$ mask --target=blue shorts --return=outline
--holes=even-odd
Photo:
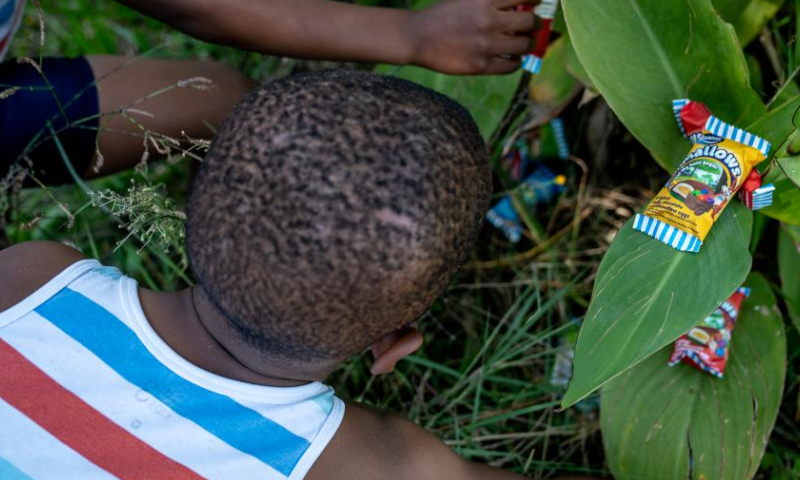
[[[99,121],[99,107],[98,94],[93,73],[86,59],[81,57],[75,59],[55,58],[44,58],[41,74],[32,65],[11,60],[0,65],[0,91],[5,91],[12,86],[20,89],[0,101],[0,178],[4,177],[15,162],[25,167],[32,163],[31,173],[39,180],[52,186],[74,181],[66,166],[64,157],[52,137],[51,129],[57,133],[57,137],[77,174],[81,176],[86,172],[95,152]],[[49,80],[52,91],[46,86]]]

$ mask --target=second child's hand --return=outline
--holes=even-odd
[[[530,34],[536,27],[534,14],[510,9],[517,5],[538,3],[538,0],[442,0],[420,11],[361,6],[328,0],[119,0],[118,1],[200,39],[262,53],[313,59],[417,65],[441,72],[453,74],[485,74],[508,73],[519,67],[519,56],[530,50]]]
[[[531,34],[537,27],[536,17],[530,12],[508,10],[516,5],[538,3],[515,0],[443,0],[415,13],[413,22],[417,46],[413,63],[439,72],[455,74],[480,74],[509,73],[520,66],[519,57],[531,50]]]

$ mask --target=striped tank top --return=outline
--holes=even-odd
[[[25,3],[25,0],[0,0],[0,62],[4,58],[12,37],[15,33],[21,21]]]
[[[0,314],[0,480],[220,479],[267,480],[302,479],[336,432],[344,413],[344,403],[334,396],[332,389],[318,382],[289,388],[254,385],[212,374],[183,359],[158,336],[144,316],[134,280],[93,260],[83,260],[72,265],[23,301]]]

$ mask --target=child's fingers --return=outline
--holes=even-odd
[[[541,23],[537,16],[530,12],[518,11],[520,12],[498,12],[500,30],[506,32],[512,33],[529,32],[536,30]]]
[[[521,5],[531,6],[535,6],[539,4],[542,0],[492,0],[494,6],[500,9],[505,9]]]
[[[530,52],[532,48],[532,41],[529,37],[504,35],[493,42],[491,53],[497,55],[508,55],[519,56]]]
[[[489,61],[484,73],[493,74],[501,74],[510,73],[518,69],[520,65],[520,61],[518,58],[512,59],[513,58],[492,57]]]

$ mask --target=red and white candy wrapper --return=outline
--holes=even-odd
[[[551,25],[555,17],[558,4],[558,0],[543,0],[540,4],[533,8],[533,12],[543,20],[543,25],[541,29],[535,33],[536,43],[534,50],[530,53],[522,56],[522,69],[536,75],[540,71],[543,58],[549,44],[549,40],[551,35]],[[530,7],[518,7],[522,10],[530,10]]]
[[[773,200],[773,194],[775,190],[774,184],[770,184],[762,185],[762,178],[758,171],[753,169],[744,182],[739,193],[740,200],[750,209],[754,211],[770,206]]]
[[[732,331],[739,313],[742,301],[749,296],[750,289],[746,287],[740,287],[710,315],[699,325],[693,328],[676,341],[673,348],[673,352],[669,360],[669,365],[674,366],[681,362],[685,362],[718,378],[722,378],[728,358]]]

